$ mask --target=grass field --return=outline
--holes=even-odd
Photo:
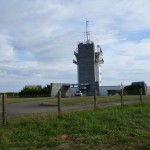
[[[50,97],[31,97],[17,98],[9,98],[8,96],[7,100],[7,104],[16,103],[27,102],[31,101],[44,100],[50,99]],[[1,105],[1,100],[0,103]]]
[[[90,110],[84,110],[76,112],[71,112],[64,114],[62,118],[58,118],[56,114],[50,114],[48,113],[39,115],[34,115],[29,117],[9,118],[8,122],[9,122],[8,126],[5,128],[0,127],[0,148],[5,150],[9,149],[26,150],[32,150],[36,149],[45,150],[77,150],[75,149],[84,150],[134,150],[149,150],[150,148],[150,103],[145,103],[141,104],[136,104],[128,105],[121,107],[105,108],[97,109],[96,111]]]
[[[62,105],[67,106],[80,105],[93,104],[94,98],[93,96],[88,96],[84,97],[80,97],[64,98],[62,100]],[[115,102],[120,102],[121,99],[120,96],[97,96],[97,103],[102,103],[100,102],[104,103]],[[133,95],[131,96],[124,96],[124,101],[140,101],[140,96]],[[47,102],[42,103],[42,105],[57,105],[57,98],[52,98],[54,99],[49,99],[49,101]],[[147,96],[143,96],[143,101],[148,100],[150,100],[150,95],[145,95]]]
[[[33,101],[44,100],[42,101],[47,100],[49,100],[49,102],[44,105],[56,105],[57,103],[57,98],[55,97],[34,97],[18,98],[12,98],[8,97],[7,99],[7,103],[9,104],[14,103],[26,102]],[[62,105],[77,105],[92,104],[93,102],[93,96],[88,96],[84,97],[84,96],[82,97],[78,97],[66,98],[62,98]],[[115,102],[120,101],[120,96],[97,96],[97,102],[106,102],[104,103],[111,102]],[[131,96],[127,95],[125,96],[124,97],[124,101],[131,100],[140,100],[140,96],[138,95],[133,95]],[[143,95],[143,100],[150,100],[150,95]],[[0,106],[1,104],[1,96],[0,98]]]

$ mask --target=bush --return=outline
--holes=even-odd
[[[108,96],[111,95],[115,95],[116,94],[120,95],[121,94],[120,90],[107,90],[108,94]]]
[[[18,93],[14,92],[7,92],[7,97],[18,97],[20,95]]]
[[[49,86],[45,87],[41,88],[43,87],[25,87],[19,92],[19,96],[47,96],[48,95],[50,91],[50,87]]]
[[[124,91],[129,95],[139,95],[140,89],[143,88],[139,85],[131,85],[124,87]]]

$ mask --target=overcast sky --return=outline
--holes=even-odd
[[[71,62],[75,57],[72,53],[76,50],[78,42],[84,42],[85,38],[84,34],[85,30],[85,23],[86,19],[89,20],[90,39],[96,44],[100,44],[103,51],[103,58],[105,62],[102,66],[102,85],[113,85],[128,84],[134,81],[144,81],[150,86],[150,71],[149,67],[150,63],[150,0],[0,0],[0,92],[15,91],[19,91],[26,85],[40,85],[44,86],[52,82],[77,83],[77,72],[76,65]]]

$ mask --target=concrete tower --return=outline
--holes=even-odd
[[[98,44],[96,52],[95,50],[95,46],[94,42],[90,41],[89,38],[89,32],[87,28],[88,22],[87,20],[86,22],[86,42],[84,43],[79,43],[76,51],[74,51],[74,55],[76,56],[76,60],[73,60],[73,64],[74,62],[77,66],[78,74],[78,84],[93,84],[97,83],[99,88],[99,84],[101,83],[100,79],[100,75],[102,74],[99,73],[100,67],[100,65],[104,63],[104,60],[102,58],[102,51],[99,45]]]

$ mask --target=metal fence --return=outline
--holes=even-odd
[[[0,123],[4,126],[5,126],[7,122],[7,118],[15,116],[29,115],[37,113],[49,112],[53,112],[58,113],[59,117],[63,115],[64,112],[69,111],[76,111],[84,109],[91,109],[96,110],[97,108],[110,107],[124,105],[132,103],[140,103],[148,101],[150,101],[150,95],[143,95],[142,93],[142,89],[138,90],[126,91],[121,90],[116,93],[118,94],[115,94],[107,96],[98,96],[98,94],[96,90],[90,93],[91,96],[81,96],[69,97],[65,98],[61,96],[61,92],[59,91],[56,97],[51,97],[48,95],[44,95],[47,97],[21,97],[23,98],[17,97],[12,97],[8,96],[8,98],[6,94],[1,94],[0,99],[0,107],[1,105],[0,112],[1,110],[0,118],[1,116]],[[8,103],[7,107],[6,108],[7,101]]]
[[[147,100],[150,101],[150,96],[148,95],[142,95],[142,89],[138,90],[123,91],[123,89],[119,91],[117,95],[116,94],[112,96],[98,96],[96,90],[93,92],[89,94],[93,96],[78,96],[70,98],[62,98],[61,96],[61,92],[58,93],[58,97],[56,97],[53,100],[57,106],[55,107],[58,107],[58,116],[62,116],[63,112],[67,110],[92,109],[96,110],[97,108],[106,107],[118,106],[120,105],[122,106],[127,104],[136,103],[142,103],[143,101],[146,102]]]
[[[7,122],[6,112],[6,108],[7,96],[5,93],[0,93],[0,106],[1,106],[0,110],[1,114],[0,112],[0,116],[1,120],[0,118],[0,124],[4,126],[6,126]]]
[[[0,93],[0,125],[2,125],[2,95]]]

